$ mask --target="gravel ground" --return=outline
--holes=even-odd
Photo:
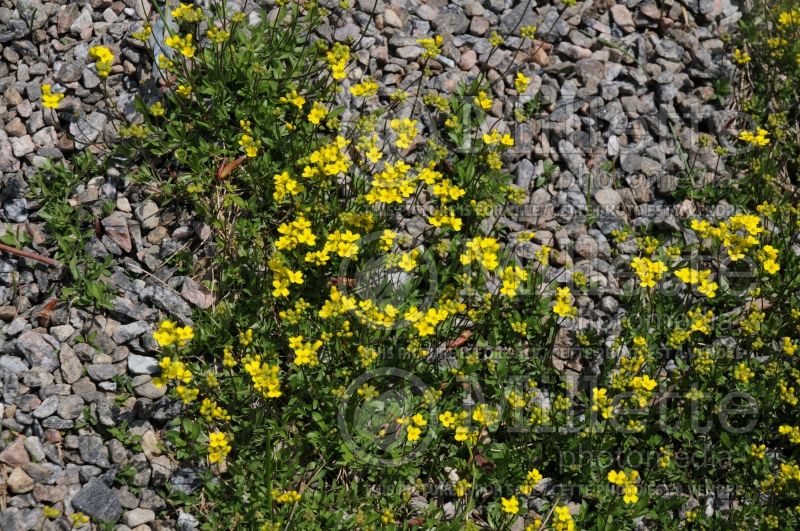
[[[698,141],[701,135],[724,136],[733,114],[715,94],[713,82],[730,76],[734,68],[725,52],[725,35],[733,31],[741,13],[729,0],[578,2],[559,17],[562,5],[546,1],[513,3],[509,0],[408,1],[358,0],[354,10],[336,24],[319,30],[324,37],[344,41],[364,33],[348,83],[367,73],[381,83],[383,92],[413,85],[421,75],[417,39],[437,32],[447,37],[442,56],[434,65],[430,86],[445,95],[487,65],[498,97],[491,113],[499,129],[514,131],[518,144],[510,159],[517,184],[530,190],[529,204],[504,214],[499,221],[513,231],[536,230],[535,242],[515,247],[520,259],[529,261],[540,244],[555,246],[553,276],[581,269],[598,287],[578,300],[582,317],[574,326],[603,328],[608,335],[622,311],[617,300],[619,285],[607,240],[612,230],[628,225],[680,230],[680,219],[693,211],[691,202],[676,202],[677,175],[689,160],[699,177],[709,182],[726,170],[711,146]],[[159,447],[164,424],[179,413],[178,404],[150,382],[156,367],[156,345],[150,334],[163,316],[190,323],[192,311],[209,307],[213,296],[191,278],[180,276],[163,261],[189,242],[207,239],[210,228],[152,202],[145,191],[131,187],[113,170],[78,188],[70,202],[98,211],[104,202],[116,200],[116,210],[104,218],[89,251],[97,258],[112,256],[113,311],[97,313],[54,300],[53,293],[62,275],[59,269],[6,253],[0,254],[0,414],[0,530],[65,529],[66,518],[47,520],[42,509],[51,504],[67,515],[79,510],[97,519],[115,521],[119,529],[192,529],[199,524],[191,514],[166,511],[165,486],[188,492],[197,487],[195,469],[173,462]],[[46,159],[60,160],[115,137],[97,76],[88,66],[88,48],[101,43],[110,47],[119,58],[106,85],[113,102],[127,112],[152,58],[125,37],[151,15],[139,0],[0,0],[0,203],[0,233],[21,231],[31,238],[27,250],[47,256],[54,250],[48,247],[37,200],[29,194],[30,178]],[[530,23],[540,27],[536,42],[511,36],[500,50],[489,56],[491,31],[512,34]],[[41,83],[59,85],[67,94],[58,115],[40,106]],[[510,120],[514,107],[537,96],[542,103],[535,119],[516,127]],[[141,451],[131,452],[108,431],[123,422],[141,439]],[[499,96],[515,96],[511,74],[519,69],[533,80],[528,91],[503,107]],[[131,464],[135,490],[115,487],[115,475]],[[129,379],[134,396],[120,394],[118,375]],[[579,360],[566,360],[567,366],[580,371]],[[93,333],[93,347],[84,342]],[[380,96],[369,104],[383,105]]]

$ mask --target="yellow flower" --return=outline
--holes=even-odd
[[[61,100],[64,98],[64,94],[60,93],[51,93],[51,84],[41,84],[42,100],[42,106],[46,108],[56,109],[59,105]]]
[[[453,427],[456,421],[456,417],[453,413],[449,411],[445,411],[439,415],[439,420],[444,427],[447,428]]]
[[[319,125],[322,120],[327,116],[328,112],[327,108],[319,102],[314,102],[310,111],[307,118],[310,123],[314,125]]]
[[[520,508],[519,501],[516,496],[512,496],[508,498],[501,497],[501,503],[503,512],[511,514],[517,514]]]
[[[327,61],[332,73],[332,78],[335,80],[341,80],[346,77],[345,70],[350,55],[350,51],[348,47],[338,42],[333,45],[331,50],[327,52]]]
[[[211,27],[207,32],[207,37],[218,45],[222,44],[230,38],[230,33],[222,28]]]
[[[377,94],[378,89],[378,85],[372,78],[367,78],[355,85],[350,88],[350,93],[355,97],[368,97]]]
[[[410,147],[417,134],[417,121],[406,118],[401,119],[392,119],[390,122],[390,127],[398,135],[394,145],[401,149],[406,149]]]
[[[145,24],[140,31],[135,32],[131,33],[131,37],[136,40],[145,41],[149,39],[152,34],[152,29],[149,24]]]
[[[734,51],[734,59],[737,64],[743,65],[748,63],[751,61],[751,57],[748,53],[737,48]]]
[[[306,101],[304,97],[298,93],[296,89],[292,89],[289,93],[279,98],[279,103],[291,104],[301,110],[303,107]]]
[[[516,77],[514,83],[515,88],[518,94],[522,94],[526,91],[530,83],[531,79],[525,76],[522,72],[518,72]]]
[[[89,54],[95,61],[95,66],[98,72],[98,75],[103,78],[107,77],[110,73],[114,58],[113,54],[108,47],[102,46],[95,46],[89,49]]]
[[[536,25],[531,25],[527,26],[523,26],[520,30],[520,35],[525,38],[533,39],[538,29]]]
[[[44,516],[47,518],[52,519],[56,518],[61,515],[61,511],[51,506],[47,505],[45,505],[42,511]]]
[[[302,497],[296,490],[292,490],[281,492],[274,488],[272,492],[274,498],[277,503],[284,504],[293,504],[297,503],[301,501]]]
[[[790,337],[786,336],[782,338],[782,348],[783,352],[789,356],[793,356],[798,348],[798,344],[793,342]]]
[[[741,362],[734,368],[733,376],[736,380],[746,384],[752,379],[755,375],[754,371],[748,367],[745,363]]]
[[[419,249],[415,249],[410,252],[406,253],[402,253],[398,266],[404,271],[409,272],[413,270],[417,265],[417,259],[420,253]]]
[[[253,158],[258,155],[258,151],[262,144],[261,140],[254,139],[251,135],[245,133],[241,135],[239,140],[239,144],[249,158]]]
[[[428,38],[418,39],[417,42],[425,49],[422,55],[423,59],[431,58],[441,54],[441,47],[443,42],[443,38],[441,35],[437,35],[432,38]]]
[[[148,110],[151,115],[155,117],[159,117],[164,116],[165,112],[166,112],[164,107],[162,103],[159,101],[151,105]]]
[[[414,442],[419,440],[422,431],[419,427],[413,426],[408,426],[407,431],[407,440],[410,442]]]
[[[496,239],[489,237],[482,237],[478,236],[470,240],[466,245],[466,251],[460,257],[460,261],[462,265],[468,265],[475,261],[479,263],[488,270],[492,271],[496,269],[499,265],[498,253],[500,246]]]
[[[764,459],[766,451],[766,446],[763,444],[758,445],[756,444],[751,444],[749,450],[750,456],[757,460],[761,460]]]
[[[574,531],[575,527],[574,521],[569,511],[569,507],[565,506],[559,506],[554,508],[553,523],[553,531]]]
[[[487,95],[486,91],[479,91],[478,95],[473,100],[474,104],[484,110],[489,110],[492,106],[492,100]]]
[[[81,512],[76,512],[69,516],[72,521],[73,527],[77,528],[86,525],[90,520],[89,516]]]
[[[573,297],[568,287],[562,287],[556,289],[556,301],[553,308],[553,312],[560,317],[575,317],[577,314],[577,309],[572,304]]]
[[[757,128],[755,135],[753,132],[747,130],[743,131],[739,134],[739,139],[749,143],[753,145],[760,146],[764,146],[770,143],[770,139],[766,137],[770,134],[766,130],[761,128]]]
[[[472,487],[471,483],[465,479],[461,479],[456,482],[454,487],[454,491],[457,497],[462,497],[466,496],[467,490]]]
[[[187,85],[179,84],[177,89],[176,91],[178,95],[185,98],[189,97],[192,93],[193,89],[191,85]]]
[[[631,261],[631,266],[640,279],[640,284],[642,287],[649,288],[654,287],[657,281],[661,279],[663,275],[668,269],[664,263],[660,261],[653,261],[647,258],[636,257]]]
[[[612,484],[623,487],[623,502],[626,504],[632,504],[638,502],[638,487],[636,486],[639,476],[638,472],[634,470],[627,474],[623,471],[617,471],[611,470],[608,474],[608,481]]]
[[[213,464],[222,462],[232,449],[225,434],[220,432],[214,432],[209,434],[208,457],[209,462]]]
[[[193,6],[192,4],[186,4],[182,3],[171,12],[172,17],[180,21],[183,21],[191,23],[200,22],[203,18],[203,12],[201,8]]]

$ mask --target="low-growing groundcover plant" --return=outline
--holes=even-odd
[[[347,7],[282,1],[254,26],[221,2],[206,10],[187,4],[157,6],[163,25],[141,28],[129,37],[155,56],[154,80],[159,89],[138,102],[138,118],[119,127],[122,141],[111,152],[130,163],[130,179],[158,186],[159,200],[190,211],[211,226],[213,240],[202,244],[204,260],[185,266],[215,294],[215,304],[194,316],[194,327],[166,319],[153,335],[161,350],[156,384],[166,386],[185,407],[167,430],[168,450],[176,460],[201,467],[205,486],[192,495],[166,492],[173,505],[190,507],[208,529],[429,528],[490,529],[795,528],[800,516],[800,417],[798,411],[800,321],[797,193],[788,174],[796,169],[796,147],[766,110],[757,129],[740,133],[740,145],[753,147],[735,160],[749,171],[734,209],[719,216],[699,206],[679,233],[648,233],[617,229],[611,251],[620,265],[622,319],[614,328],[594,329],[581,314],[582,302],[600,288],[531,231],[500,222],[529,193],[512,185],[507,168],[515,142],[513,131],[499,130],[488,113],[497,97],[529,97],[526,71],[505,71],[508,94],[497,94],[483,73],[448,99],[427,91],[425,84],[443,50],[440,35],[421,40],[420,76],[404,89],[381,89],[376,81],[360,76],[353,46],[328,43],[313,32],[326,18],[339,16]],[[753,90],[762,105],[785,105],[786,118],[796,113],[797,45],[800,11],[791,5],[758,21],[761,29],[734,58],[771,91]],[[99,76],[107,76],[116,60],[106,47],[90,52]],[[60,98],[45,90],[46,104],[58,108]],[[771,58],[756,66],[742,55]],[[531,39],[538,30],[525,26],[519,33]],[[503,46],[503,36],[493,35],[492,46]]]

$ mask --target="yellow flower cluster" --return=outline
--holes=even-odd
[[[196,52],[196,49],[193,43],[193,34],[187,34],[183,37],[177,34],[167,37],[164,41],[164,43],[171,48],[178,50],[185,58],[193,58]]]
[[[262,362],[261,356],[257,355],[243,359],[243,366],[251,378],[254,389],[266,398],[276,398],[282,396],[280,385],[279,375],[280,369],[278,365],[270,365]]]
[[[613,404],[612,400],[608,395],[608,390],[605,388],[592,388],[592,403],[591,410],[595,412],[599,412],[603,419],[608,419],[612,416]]]
[[[131,34],[131,38],[142,41],[148,40],[152,34],[152,29],[149,24],[145,24],[139,31],[133,32]]]
[[[518,266],[507,266],[500,275],[502,283],[500,290],[501,294],[511,298],[515,297],[520,284],[528,280],[528,272]]]
[[[778,21],[779,25],[783,28],[787,28],[793,26],[800,26],[800,9],[794,9],[782,12],[778,15]]]
[[[305,166],[302,175],[305,178],[316,178],[322,176],[330,177],[342,173],[346,173],[349,168],[349,157],[343,152],[350,143],[342,135],[338,135],[331,143],[327,144],[316,150],[310,155],[308,160],[310,164]]]
[[[656,284],[668,270],[667,266],[663,262],[656,260],[654,261],[648,258],[636,257],[631,261],[631,266],[639,278],[641,287],[648,288],[655,287]]]
[[[382,203],[387,204],[396,203],[400,204],[414,193],[416,186],[414,176],[410,174],[411,167],[400,159],[395,164],[385,163],[382,171],[375,175],[371,183],[371,190],[365,195],[365,199],[371,204]]]
[[[499,265],[498,253],[500,248],[500,245],[495,238],[477,236],[466,243],[466,250],[460,257],[460,261],[462,265],[468,265],[474,262],[477,262],[488,270],[492,271],[496,269]]]
[[[73,528],[79,528],[87,524],[90,520],[89,516],[81,512],[76,512],[70,515],[70,520],[71,518]]]
[[[477,440],[479,433],[474,430],[470,431],[465,422],[468,419],[469,415],[467,411],[462,411],[457,414],[454,414],[449,411],[445,411],[439,415],[439,421],[445,429],[454,429],[454,440],[458,442],[463,442],[469,440],[473,445]]]
[[[798,343],[793,342],[791,338],[787,336],[784,336],[781,341],[781,346],[782,350],[785,354],[789,356],[793,356],[796,352],[798,348]]]
[[[506,133],[501,135],[497,130],[494,130],[490,133],[484,133],[482,137],[483,142],[488,146],[491,146],[499,144],[505,146],[514,146],[514,141],[510,134]]]
[[[434,334],[436,326],[447,319],[449,315],[448,309],[442,308],[430,308],[425,312],[420,311],[416,306],[413,306],[404,313],[404,318],[413,325],[420,337],[425,337]]]
[[[553,524],[553,531],[575,531],[575,523],[568,506],[558,506],[554,508],[552,524]]]
[[[626,504],[631,504],[635,503],[639,500],[637,483],[639,478],[639,474],[635,469],[628,473],[621,471],[610,470],[608,474],[608,481],[613,484],[623,488],[623,502]]]
[[[295,490],[290,490],[281,492],[277,489],[272,489],[272,496],[275,501],[280,504],[294,504],[299,502],[302,498],[300,494]]]
[[[218,405],[216,402],[208,398],[204,398],[201,403],[200,410],[200,414],[204,417],[207,422],[211,422],[215,420],[231,421],[231,417],[227,410]]]
[[[316,237],[311,229],[311,222],[306,219],[304,215],[300,213],[295,220],[281,224],[278,229],[278,233],[282,235],[275,241],[275,247],[280,250],[291,250],[302,244],[313,247],[316,243]]]
[[[630,380],[630,388],[633,393],[632,399],[637,403],[640,408],[644,408],[652,396],[652,392],[656,387],[658,383],[647,375],[642,376],[636,376]]]
[[[737,64],[742,65],[746,64],[750,62],[752,58],[748,53],[737,48],[735,49],[733,54],[734,60]]]
[[[161,101],[158,101],[153,104],[149,106],[148,111],[152,117],[160,117],[165,115],[166,111]]]
[[[306,102],[305,98],[300,94],[298,93],[296,89],[292,89],[290,92],[279,98],[279,102],[281,103],[294,105],[298,110],[302,110],[302,109]]]
[[[293,351],[295,356],[294,361],[295,365],[300,366],[305,365],[314,366],[318,364],[318,359],[317,355],[324,342],[317,340],[313,343],[309,341],[304,341],[304,336],[301,335],[297,336],[289,337],[289,346]]]
[[[108,47],[102,46],[95,46],[89,49],[89,54],[95,61],[95,66],[100,77],[103,78],[107,77],[110,73],[114,58],[113,54]]]
[[[321,102],[315,101],[312,106],[307,118],[310,123],[314,125],[319,125],[323,119],[327,116],[328,112],[327,108]]]
[[[273,287],[272,296],[277,298],[289,296],[289,286],[292,284],[302,285],[304,280],[302,271],[294,271],[287,267],[282,259],[277,254],[268,261],[268,266],[273,273]]]
[[[749,450],[750,456],[757,460],[761,460],[764,459],[766,452],[766,445],[762,444],[758,445],[759,444],[751,444]]]
[[[199,390],[195,389],[189,388],[183,385],[178,385],[175,389],[177,395],[182,401],[184,405],[188,405],[192,403],[197,399],[199,394]]]
[[[529,496],[532,492],[535,487],[543,478],[543,477],[539,470],[534,468],[527,472],[526,478],[524,482],[519,489],[522,494]]]
[[[781,425],[779,428],[779,433],[787,437],[792,444],[800,444],[800,427],[796,426],[785,425]]]
[[[364,78],[361,82],[357,84],[350,87],[350,93],[355,97],[367,97],[376,95],[379,88],[377,82],[370,78]]]
[[[450,226],[454,231],[460,231],[462,226],[462,219],[456,216],[455,215],[453,209],[436,209],[433,215],[428,217],[428,222],[433,226],[438,228]]]
[[[180,3],[178,7],[171,11],[172,17],[180,21],[191,23],[195,23],[203,20],[203,11],[200,7],[196,7],[191,4]]]
[[[341,80],[345,78],[345,69],[350,57],[350,51],[348,47],[338,42],[333,45],[330,51],[327,52],[327,59],[328,65],[332,73],[332,78],[335,80]]]
[[[789,385],[783,380],[778,380],[778,388],[781,400],[789,405],[795,407],[798,403],[798,398],[796,394],[796,390],[794,386]]]
[[[759,261],[763,269],[767,274],[772,275],[776,274],[780,269],[780,265],[778,261],[778,251],[770,245],[765,245],[756,253],[756,257]]]
[[[503,512],[511,514],[517,514],[520,509],[519,499],[515,496],[511,496],[510,498],[501,497],[501,504]]]
[[[173,380],[178,380],[186,384],[190,383],[192,379],[192,374],[182,361],[175,358],[165,357],[160,360],[159,365],[162,371],[159,377],[153,378],[152,383],[157,387],[162,387]]]
[[[413,141],[417,134],[417,121],[408,118],[398,119],[396,118],[389,121],[390,128],[396,133],[397,137],[395,144],[399,149],[406,149],[412,146]]]
[[[440,34],[430,38],[417,39],[417,41],[423,48],[422,58],[425,59],[432,58],[441,54],[441,49],[443,42],[443,38]]]
[[[344,314],[357,308],[357,304],[355,298],[342,294],[334,285],[331,288],[329,299],[326,300],[319,312],[319,316],[323,319],[326,319]]]
[[[208,457],[209,463],[213,464],[222,462],[230,452],[232,448],[225,434],[220,432],[214,432],[209,434]]]
[[[427,421],[422,414],[418,413],[410,417],[401,417],[396,419],[397,425],[406,426],[406,436],[408,442],[415,442],[419,440],[422,433],[422,429],[427,425]]]
[[[740,132],[739,139],[746,142],[756,146],[764,146],[770,144],[770,139],[768,138],[769,132],[762,128],[757,128],[757,131],[754,133],[747,130]]]
[[[58,108],[61,101],[64,97],[64,94],[60,93],[53,93],[50,84],[42,84],[41,87],[42,96],[41,98],[42,102],[42,106],[46,108],[54,109]]]
[[[699,284],[698,291],[699,292],[709,298],[714,298],[719,285],[715,282],[710,280],[712,274],[712,270],[700,270],[684,267],[674,272],[675,276],[679,278],[683,282],[692,285]]]
[[[221,45],[225,42],[230,38],[230,33],[222,28],[213,27],[207,30],[207,34],[208,38],[217,45]]]
[[[553,307],[553,312],[560,317],[573,317],[577,316],[577,308],[573,306],[573,297],[568,287],[561,287],[556,289],[556,296],[555,303]]]
[[[194,337],[194,331],[190,326],[178,327],[174,321],[165,320],[160,325],[157,331],[153,333],[153,337],[161,347],[169,346],[173,344],[184,346]]]
[[[371,134],[362,136],[357,144],[357,147],[363,156],[364,156],[373,164],[377,163],[384,156],[380,148],[378,148],[378,142],[379,138],[377,134],[373,133]]]
[[[291,178],[288,172],[285,171],[281,173],[273,175],[274,185],[275,189],[273,193],[273,199],[278,202],[282,201],[288,196],[294,197],[306,190],[303,185],[297,181]]]
[[[520,94],[524,93],[527,89],[530,83],[531,79],[525,76],[522,72],[518,72],[514,81],[515,90]]]
[[[493,102],[491,98],[487,95],[486,91],[479,91],[477,95],[474,98],[473,103],[480,108],[484,110],[491,109]]]

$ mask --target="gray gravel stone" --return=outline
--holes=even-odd
[[[39,407],[37,407],[33,414],[34,418],[43,419],[52,415],[56,412],[59,404],[59,399],[55,396],[50,396],[43,401]]]
[[[158,215],[159,209],[155,202],[151,200],[146,200],[139,205],[139,206],[135,208],[134,213],[142,228],[148,230],[155,228],[159,225],[159,217]]]
[[[81,396],[73,395],[63,398],[58,406],[57,413],[62,418],[72,420],[77,419],[82,414],[84,405],[84,400]]]
[[[155,520],[155,514],[152,510],[138,508],[131,511],[126,512],[123,517],[123,521],[128,527],[133,528],[145,524],[147,524]]]
[[[159,369],[157,359],[151,357],[134,354],[130,354],[127,359],[128,367],[129,372],[136,375],[145,374],[152,375],[158,373]]]
[[[101,522],[117,523],[122,513],[122,508],[115,493],[110,489],[99,479],[91,479],[73,498],[71,503],[74,509],[78,510]]]
[[[58,360],[55,351],[54,344],[59,343],[51,336],[30,330],[23,333],[16,341],[17,350],[23,355],[32,366],[37,366],[48,370],[52,370],[58,367]]]

